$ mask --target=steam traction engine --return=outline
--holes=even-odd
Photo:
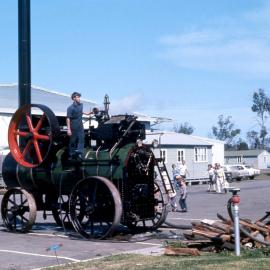
[[[168,185],[161,180],[155,182],[155,166],[164,173],[164,167],[158,166],[162,160],[156,159],[150,148],[141,142],[145,137],[145,127],[138,122],[134,116],[122,115],[109,118],[107,113],[96,129],[90,126],[85,132],[86,146],[82,160],[69,160],[68,155],[68,145],[69,139],[66,134],[64,117],[56,117],[50,109],[43,105],[25,105],[17,110],[10,123],[8,134],[10,152],[4,160],[2,174],[8,189],[2,200],[1,213],[5,225],[9,231],[25,232],[29,231],[35,222],[37,211],[43,211],[43,217],[46,218],[48,211],[52,212],[54,219],[58,225],[66,227],[71,226],[85,238],[104,238],[112,233],[115,228],[121,224],[133,229],[139,228],[150,229],[157,229],[165,219],[167,214],[166,210]]]

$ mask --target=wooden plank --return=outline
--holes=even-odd
[[[174,256],[189,255],[196,256],[200,256],[200,253],[198,249],[196,248],[179,248],[171,247],[167,246],[169,247],[165,247],[164,255]]]
[[[210,224],[202,222],[202,224],[211,230],[216,231],[214,232],[225,233],[229,234],[231,231],[231,227],[228,225],[221,226],[220,224],[214,224],[216,223]]]
[[[231,239],[231,235],[219,234],[211,232],[201,231],[203,230],[192,229],[192,233],[195,235],[198,235],[203,236],[207,238],[213,239],[213,240],[230,241]]]
[[[211,243],[213,242],[209,239],[203,239],[201,240],[181,240],[181,243],[186,244],[192,244],[201,243],[203,244],[206,243],[204,244]]]
[[[213,228],[210,226],[209,225],[200,223],[201,224],[198,224],[194,226],[193,225],[193,229],[196,229],[208,232],[208,231],[220,234],[223,234],[224,232],[224,231],[214,228]]]
[[[217,213],[217,216],[220,220],[229,225],[232,225],[232,221],[229,219],[227,219],[221,215],[222,214]]]
[[[227,234],[231,234],[229,233],[233,232],[233,228],[232,227],[230,223],[230,225],[225,223],[219,222],[215,222],[212,224],[208,224],[211,226],[218,229],[222,230]]]
[[[265,233],[269,233],[269,230],[265,228],[261,227],[246,220],[244,220],[240,219],[239,223],[242,225],[251,229],[253,229],[257,231],[257,230]]]
[[[266,229],[270,232],[270,226],[269,225],[265,225],[263,222],[257,221],[256,220],[255,224]]]

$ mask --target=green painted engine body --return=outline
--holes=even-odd
[[[25,167],[18,164],[10,153],[3,162],[2,173],[7,188],[16,187],[20,187],[24,188],[34,195],[37,203],[38,210],[50,210],[51,204],[51,200],[46,198],[57,198],[62,195],[69,196],[78,183],[84,179],[91,182],[91,177],[101,176],[106,178],[114,184],[118,191],[122,202],[123,212],[123,220],[145,219],[154,217],[156,201],[154,191],[155,186],[154,181],[154,177],[155,158],[151,148],[141,143],[145,138],[145,128],[134,116],[124,115],[112,117],[94,129],[85,130],[85,141],[86,145],[82,160],[70,160],[68,153],[69,138],[64,130],[55,138],[46,160],[38,166],[33,168]],[[66,119],[57,118],[62,127],[61,121]]]
[[[117,188],[121,197],[124,211],[123,219],[129,220],[131,215],[136,215],[143,219],[152,217],[154,213],[155,198],[154,197],[154,155],[148,146],[143,145],[139,147],[134,143],[129,143],[115,149],[112,153],[105,149],[101,150],[85,149],[84,160],[79,162],[71,162],[66,159],[67,148],[59,149],[55,154],[51,162],[35,168],[28,168],[20,166],[13,160],[12,156],[9,156],[3,171],[8,187],[17,186],[21,186],[34,194],[47,195],[69,195],[72,191],[75,185],[82,179],[93,176],[102,176],[110,180]]]

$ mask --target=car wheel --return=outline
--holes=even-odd
[[[226,179],[228,183],[232,183],[233,182],[233,178],[229,177]]]

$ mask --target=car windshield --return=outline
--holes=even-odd
[[[231,166],[230,168],[233,170],[239,170],[239,166]]]

